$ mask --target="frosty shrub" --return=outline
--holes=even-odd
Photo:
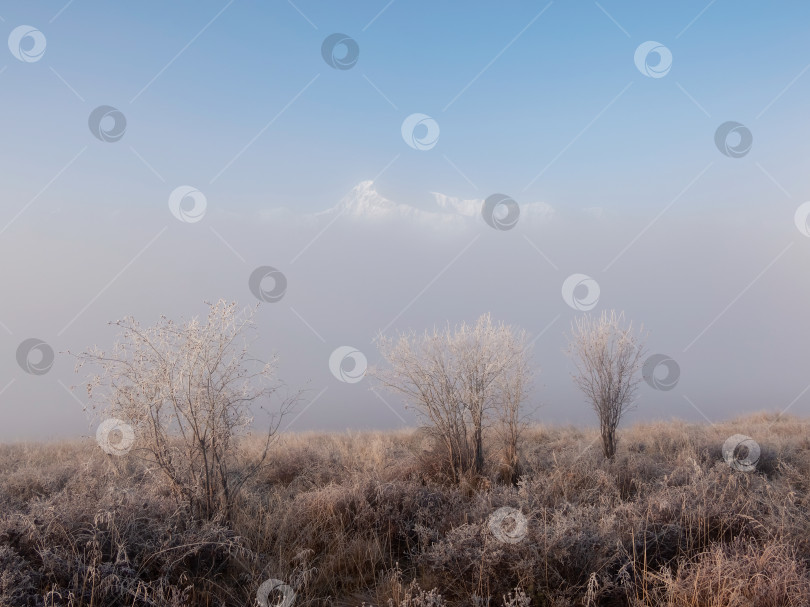
[[[112,352],[106,353],[95,347],[77,355],[77,373],[87,362],[99,370],[88,379],[87,388],[91,408],[98,417],[123,419],[135,431],[134,453],[158,467],[169,481],[176,496],[191,508],[193,515],[206,519],[219,515],[230,518],[232,507],[241,487],[264,463],[269,446],[282,417],[295,401],[295,397],[283,397],[276,413],[270,415],[269,426],[263,436],[263,450],[247,467],[234,465],[240,460],[238,436],[246,433],[252,421],[252,406],[263,408],[283,387],[275,375],[277,356],[264,363],[253,358],[247,352],[256,307],[239,311],[236,304],[221,300],[209,306],[207,318],[201,320],[196,317],[180,325],[164,316],[154,325],[145,327],[132,317],[109,323],[122,330]]]
[[[413,332],[401,333],[394,338],[379,335],[377,342],[380,352],[389,367],[372,369],[372,374],[386,387],[403,395],[407,401],[434,429],[454,480],[458,481],[468,472],[481,475],[484,465],[483,433],[485,429],[493,428],[502,440],[508,463],[517,464],[517,445],[522,428],[520,408],[526,397],[531,374],[527,359],[526,332],[501,323],[493,323],[489,314],[484,314],[472,326],[464,322],[453,329],[448,326],[419,334]]]
[[[616,450],[616,430],[622,417],[631,407],[640,379],[639,372],[644,354],[643,338],[635,332],[632,323],[625,323],[624,314],[610,311],[597,316],[585,315],[572,322],[572,334],[569,341],[569,353],[576,365],[575,382],[596,411],[599,421],[604,456],[610,460],[614,457]]]

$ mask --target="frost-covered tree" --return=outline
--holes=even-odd
[[[89,406],[99,417],[120,419],[133,428],[135,440],[133,452],[156,466],[165,474],[177,496],[191,507],[196,516],[209,518],[219,514],[228,518],[241,486],[262,466],[281,419],[296,399],[292,397],[282,398],[278,409],[271,415],[266,432],[262,432],[263,450],[249,467],[243,463],[248,458],[240,458],[240,436],[246,433],[252,421],[252,406],[263,409],[283,386],[276,378],[277,356],[264,363],[253,358],[248,353],[255,309],[237,310],[237,304],[221,300],[209,306],[207,319],[196,318],[179,325],[164,316],[154,325],[145,327],[132,317],[109,323],[122,331],[111,352],[106,353],[94,347],[77,355],[76,372],[88,362],[99,370],[87,380]]]
[[[394,337],[379,336],[376,343],[388,367],[372,369],[372,374],[386,387],[403,395],[407,403],[432,425],[455,481],[469,471],[480,475],[484,466],[483,436],[485,430],[498,424],[503,438],[509,443],[508,449],[515,460],[520,432],[520,405],[525,400],[531,374],[527,361],[526,332],[501,323],[494,324],[489,314],[484,314],[472,325],[463,323],[452,329],[449,325],[419,334],[413,332],[401,333]]]
[[[576,364],[575,383],[584,394],[598,415],[604,456],[609,459],[614,457],[616,450],[616,430],[622,417],[632,406],[637,388],[641,378],[639,373],[645,349],[643,331],[635,331],[631,322],[625,323],[624,314],[611,310],[598,316],[584,315],[572,323],[568,352]]]

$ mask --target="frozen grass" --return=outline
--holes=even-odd
[[[495,463],[486,478],[469,479],[457,487],[442,482],[441,472],[412,431],[333,434],[280,435],[267,466],[245,491],[231,526],[189,519],[157,472],[146,469],[132,453],[123,457],[106,456],[93,442],[0,445],[0,605],[254,606],[257,588],[267,578],[277,578],[296,589],[295,605],[370,605],[395,607],[537,605],[797,606],[810,604],[810,517],[807,498],[810,481],[810,420],[759,414],[710,427],[673,421],[637,426],[621,431],[616,461],[603,461],[596,431],[542,426],[529,429],[522,446],[523,477],[517,487],[500,484]],[[746,473],[732,469],[722,460],[721,445],[731,434],[748,434],[763,448],[757,472]],[[486,521],[502,505],[519,509],[527,519],[526,537],[513,543],[497,540]]]

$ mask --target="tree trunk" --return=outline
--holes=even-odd
[[[474,434],[474,454],[473,471],[477,474],[481,474],[483,470],[484,462],[482,439],[482,429],[480,420],[477,420],[475,425]]]
[[[616,449],[615,430],[605,426],[602,430],[602,434],[603,452],[606,459],[612,459],[615,455]]]

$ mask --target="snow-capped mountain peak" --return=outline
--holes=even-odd
[[[366,180],[359,183],[334,206],[323,211],[298,216],[305,221],[316,221],[319,217],[340,215],[359,221],[399,220],[426,226],[435,229],[462,228],[484,222],[481,215],[484,199],[463,199],[449,196],[436,192],[432,193],[436,203],[436,208],[429,210],[419,208],[403,203],[396,203],[386,198],[378,192],[373,181]],[[553,214],[553,209],[545,203],[520,204],[520,221],[528,224],[547,221]],[[280,217],[271,210],[267,210],[262,214],[266,217]]]

